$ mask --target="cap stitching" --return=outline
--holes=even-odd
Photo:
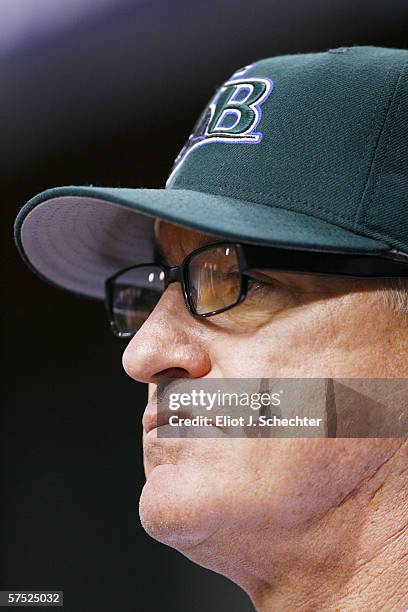
[[[184,203],[178,203],[174,202],[168,209],[166,212],[185,211]],[[280,210],[288,210],[280,206],[275,206],[271,207],[265,204],[261,203],[254,202],[255,205],[265,208],[276,208]],[[218,211],[214,210],[211,213],[212,216],[220,219],[224,217],[221,207]],[[260,218],[264,219],[263,215],[257,214],[260,212],[252,209],[250,214],[252,219],[255,218]],[[298,214],[308,216],[312,215],[306,211],[293,210]],[[236,220],[230,216],[229,219],[229,223],[233,226]],[[322,219],[324,222],[329,223],[329,221]],[[327,229],[327,232],[330,232],[330,229]],[[229,198],[232,199],[237,199],[235,198]]]
[[[357,171],[353,177],[354,186],[352,189],[350,197],[348,201],[351,204],[360,185],[359,181],[357,179],[362,172],[363,164],[366,160],[369,149],[368,145],[374,123],[374,121],[380,101],[381,96],[378,96],[371,117],[369,130],[368,130],[365,142],[364,151]],[[363,181],[362,188],[363,188],[361,198],[363,197],[368,179],[370,175],[372,162],[368,170],[367,178]],[[375,158],[375,152],[384,126],[384,122],[380,128],[377,142],[375,144],[373,158]],[[384,82],[386,84],[393,67],[390,67],[385,75]],[[385,117],[391,102],[392,95],[395,90],[396,84],[392,90],[391,96],[386,107]],[[355,224],[357,222],[360,206],[360,204],[353,216]]]
[[[361,204],[360,209],[362,216],[361,222],[367,223],[368,214],[371,204],[372,204],[382,176],[382,172],[388,153],[389,145],[396,128],[396,124],[395,119],[399,112],[401,105],[401,99],[399,99],[397,104],[394,108],[390,117],[390,121],[391,125],[385,145],[383,155],[371,193],[366,205],[362,210],[363,204]],[[386,118],[384,122],[384,127],[396,97],[400,95],[398,88],[402,78],[404,71],[408,64],[408,62],[405,62],[402,67],[397,80]],[[380,136],[379,143],[381,138]],[[377,149],[379,144],[378,142]]]
[[[311,209],[321,210],[328,215],[345,220],[352,223],[354,215],[350,216],[342,214],[333,213],[333,211],[315,203],[288,196],[284,196],[272,191],[267,192],[250,190],[250,189],[227,184],[218,184],[216,188],[228,189],[232,189],[248,195],[258,195],[270,197],[286,202],[297,204],[301,204]],[[197,188],[197,183],[184,180],[182,186],[172,189],[182,189],[186,186]],[[257,202],[257,203],[266,206],[270,205],[263,202]],[[201,185],[207,190],[206,193],[208,193],[208,185]],[[224,196],[233,197],[231,194],[224,194]],[[301,210],[296,212],[306,212]],[[280,208],[284,208],[281,204]],[[220,194],[212,194],[215,195],[222,195]]]

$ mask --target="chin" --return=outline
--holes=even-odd
[[[142,525],[146,532],[155,539],[180,551],[185,551],[204,542],[217,528],[220,515],[212,508],[210,492],[205,484],[205,479],[193,469],[178,465],[170,464],[156,466],[150,473],[142,491],[139,507],[139,512]]]

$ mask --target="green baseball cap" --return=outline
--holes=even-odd
[[[15,222],[15,237],[21,255],[32,269],[50,282],[81,294],[103,298],[105,279],[125,266],[152,261],[154,240],[153,225],[156,218],[234,240],[289,249],[329,252],[378,254],[388,252],[408,253],[408,50],[367,47],[339,48],[320,53],[287,55],[259,61],[238,70],[220,87],[203,112],[175,163],[165,189],[136,189],[76,186],[58,187],[40,193],[22,208]]]

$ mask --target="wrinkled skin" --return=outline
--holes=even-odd
[[[156,428],[144,434],[144,456],[147,481],[139,504],[142,523],[151,536],[179,550],[193,561],[226,575],[246,590],[258,610],[404,610],[408,607],[407,540],[408,495],[407,490],[408,451],[405,440],[395,439],[158,439]],[[405,314],[397,314],[384,303],[376,283],[267,273],[242,304],[232,310],[208,319],[192,318],[185,306],[179,284],[171,284],[150,316],[128,345],[123,356],[124,369],[133,379],[149,383],[150,397],[160,379],[176,377],[253,378],[265,377],[378,378],[408,378],[408,326]],[[157,228],[157,238],[171,266],[179,263],[187,253],[215,238],[162,223]],[[154,412],[154,400],[148,407],[145,425]]]

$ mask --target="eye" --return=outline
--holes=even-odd
[[[271,278],[266,280],[262,280],[253,276],[248,276],[248,293],[258,293],[262,292],[265,294],[269,293],[272,291],[279,289],[279,284]]]
[[[281,282],[276,278],[257,273],[248,277],[248,286],[246,304],[247,308],[254,308],[265,309],[275,311],[294,303],[299,298],[293,288]]]

